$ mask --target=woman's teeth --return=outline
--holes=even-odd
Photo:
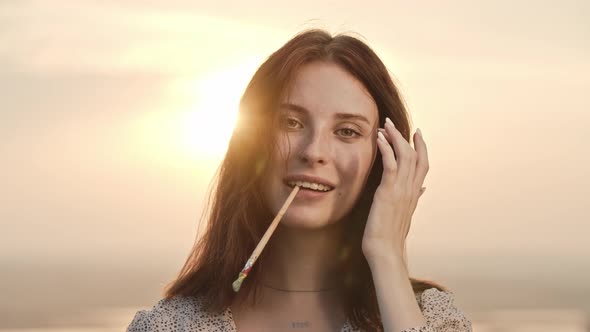
[[[322,191],[324,192],[332,190],[333,188],[321,184],[308,182],[299,181],[295,181],[293,182],[288,182],[289,186],[294,187],[294,186],[298,186],[304,188],[318,191]]]

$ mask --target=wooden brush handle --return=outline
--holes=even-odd
[[[232,286],[235,292],[239,291],[241,284],[248,274],[272,235],[282,217],[294,199],[296,195],[300,188],[299,186],[295,186],[287,199],[271,223],[269,227],[259,242],[248,260],[245,265],[243,269],[240,273],[238,278],[233,282]]]

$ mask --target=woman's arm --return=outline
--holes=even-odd
[[[401,257],[397,258],[393,256],[387,258],[383,256],[369,262],[371,268],[384,329],[387,332],[472,332],[472,322],[454,305],[452,293],[441,291],[435,288],[431,288],[422,292],[418,304],[406,268]]]
[[[369,260],[374,283],[376,288],[377,297],[383,325],[385,332],[404,332],[410,328],[426,325],[426,321],[417,302],[409,277],[402,258],[391,255]]]

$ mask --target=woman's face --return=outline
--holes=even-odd
[[[319,228],[339,221],[349,213],[363,189],[376,156],[376,130],[378,123],[378,111],[375,102],[360,81],[336,64],[323,62],[312,62],[301,68],[297,75],[288,100],[283,100],[280,109],[281,115],[281,127],[277,140],[278,151],[274,152],[271,159],[270,172],[266,175],[263,187],[265,200],[275,216],[291,192],[295,182],[303,186],[280,222],[289,227]],[[287,158],[290,144],[290,154]],[[316,186],[322,184],[328,187]],[[303,188],[312,185],[310,189]]]

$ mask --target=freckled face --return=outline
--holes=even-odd
[[[292,190],[285,182],[285,177],[293,175],[307,175],[321,178],[332,184],[334,189],[326,193],[307,195],[301,189],[280,223],[290,227],[318,228],[338,222],[350,212],[364,187],[377,152],[376,139],[376,130],[378,123],[378,112],[376,104],[364,87],[357,79],[336,64],[323,62],[312,62],[300,68],[287,100],[283,100],[280,110],[282,117],[281,123],[282,127],[277,138],[278,148],[272,155],[270,169],[263,184],[264,198],[271,211],[276,215]]]

